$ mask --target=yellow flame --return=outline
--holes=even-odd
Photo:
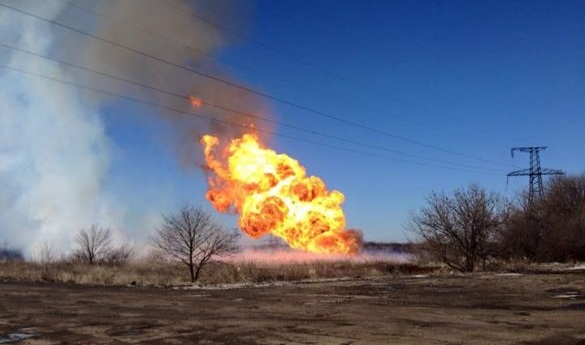
[[[345,217],[341,206],[345,196],[337,190],[328,191],[324,182],[318,177],[306,175],[305,168],[296,160],[285,154],[278,154],[273,150],[265,148],[255,134],[246,134],[241,137],[233,140],[221,150],[219,138],[206,134],[201,140],[210,174],[208,179],[210,188],[205,196],[219,212],[235,212],[239,214],[239,227],[252,238],[257,238],[270,233],[285,240],[291,247],[318,253],[358,254],[361,249],[361,234],[353,230],[345,230]]]

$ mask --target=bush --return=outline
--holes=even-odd
[[[451,268],[463,272],[473,272],[479,262],[484,262],[495,252],[494,244],[496,237],[508,214],[508,205],[502,197],[495,193],[490,193],[476,185],[472,185],[465,189],[455,190],[452,194],[440,193],[432,193],[427,199],[427,204],[417,212],[413,214],[408,225],[409,229],[416,234],[425,252]]]
[[[208,269],[201,272],[200,282],[204,284],[263,283],[326,279],[372,277],[379,277],[392,275],[428,273],[434,271],[436,267],[424,267],[413,264],[407,264],[379,261],[364,261],[340,260],[338,261],[322,261],[277,263],[248,261],[213,261],[208,263]],[[80,262],[60,260],[44,264],[23,261],[7,262],[0,264],[0,279],[7,279],[21,281],[33,281],[60,282],[72,284],[107,285],[160,285],[164,286],[184,284],[188,282],[184,273],[184,269],[181,265],[147,259],[143,261],[133,261],[124,266],[90,265]]]
[[[526,259],[530,261],[547,262],[553,261],[558,262],[585,260],[585,174],[578,176],[561,176],[553,179],[547,184],[543,200],[530,203],[526,194],[521,196],[500,236],[499,243],[500,256],[504,258],[517,259]]]

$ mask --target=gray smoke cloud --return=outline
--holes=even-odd
[[[87,52],[75,59],[80,64],[141,84],[149,85],[169,92],[165,93],[113,81],[109,79],[91,77],[88,83],[113,92],[132,96],[170,108],[203,115],[220,121],[202,120],[196,116],[188,116],[166,109],[158,110],[174,129],[171,139],[181,161],[193,166],[197,163],[194,159],[200,149],[197,140],[203,134],[211,132],[227,137],[235,137],[247,130],[239,125],[255,124],[256,120],[243,114],[268,117],[267,105],[249,92],[204,76],[211,75],[235,84],[242,84],[226,74],[214,57],[235,39],[210,22],[227,24],[232,29],[241,26],[246,17],[246,8],[231,0],[199,1],[164,0],[121,1],[103,0],[92,4],[85,1],[70,1],[75,6],[69,7],[64,17],[74,26],[79,17],[90,12],[90,18],[98,20],[96,27],[99,36],[145,54],[140,54],[103,42],[92,40]],[[193,96],[204,101],[202,108],[193,108],[186,99],[174,95]],[[71,56],[70,52],[78,50],[79,41],[71,47],[62,47],[61,52]],[[176,66],[176,64],[205,74],[203,75]],[[150,56],[169,62],[164,63]],[[225,109],[239,110],[234,113]],[[262,128],[270,129],[265,123]],[[206,20],[199,20],[198,15]]]
[[[61,252],[70,249],[77,230],[95,223],[113,228],[116,241],[126,240],[125,224],[129,222],[125,209],[117,200],[116,194],[106,190],[112,152],[116,147],[106,135],[101,110],[105,104],[120,101],[112,97],[89,92],[4,68],[0,68],[0,240],[29,252],[41,242],[52,242]],[[174,0],[145,0],[139,1],[117,0],[82,1],[50,0],[0,0],[0,3],[73,27],[135,50],[215,75],[221,75],[221,68],[211,58],[228,43],[221,30],[193,17],[190,13],[203,13],[216,21],[235,20],[242,11],[229,5],[227,1],[201,2]],[[182,95],[195,95],[209,102],[261,115],[266,113],[265,106],[249,94],[150,58],[2,7],[0,11],[0,43],[72,63]],[[169,107],[191,111],[186,100],[110,79],[37,57],[0,47],[0,64],[14,68],[145,100]],[[199,148],[197,135],[210,130],[237,132],[241,129],[159,110],[176,130],[173,140],[181,157],[192,159]],[[204,106],[199,112],[227,121],[243,122],[243,116]]]

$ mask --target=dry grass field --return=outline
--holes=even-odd
[[[572,272],[539,274],[507,274],[485,273],[469,275],[432,274],[428,275],[388,275],[369,278],[335,279],[322,281],[280,282],[256,285],[226,285],[202,287],[92,286],[60,283],[0,282],[0,339],[32,336],[17,343],[30,345],[69,344],[319,344],[327,345],[390,344],[476,344],[585,345],[585,271]]]
[[[357,260],[347,260],[325,261],[314,260],[310,261],[271,262],[260,261],[211,262],[203,269],[199,283],[207,284],[255,283],[282,281],[294,281],[325,278],[370,277],[404,274],[425,273],[436,270],[437,266],[420,266],[414,263],[406,263],[378,260],[361,261]],[[12,262],[0,262],[0,279],[24,282],[44,282],[74,284],[112,286],[137,285],[158,286],[181,285],[189,281],[188,271],[185,266],[153,261],[138,261],[122,266],[89,265],[81,263],[63,261],[46,264],[40,264],[31,262],[16,261]]]

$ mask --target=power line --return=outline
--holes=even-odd
[[[348,125],[366,130],[398,140],[406,142],[423,147],[466,158],[498,165],[503,165],[509,167],[510,165],[457,152],[403,137],[352,121],[340,118],[327,113],[304,106],[251,88],[184,66],[121,44],[83,31],[49,19],[4,4],[0,4],[1,6],[22,14],[41,20],[91,38],[97,40],[99,40],[114,46],[157,61],[201,76],[232,87],[287,105]]]
[[[273,52],[279,55],[283,56],[300,63],[325,72],[332,73],[310,62],[300,58],[291,55],[284,51],[265,44],[261,42],[255,40],[250,37],[239,32],[212,21],[191,11],[180,6],[175,5],[168,2],[168,1],[163,0],[160,2],[172,8],[184,12],[200,21],[204,22],[211,26],[213,26],[236,37],[238,37],[248,41],[256,45]]]
[[[404,104],[412,108],[420,109],[427,113],[434,113],[429,109],[411,101],[406,100],[374,87],[367,83],[351,78],[332,70],[325,68],[307,60],[291,54],[283,50],[259,41],[234,29],[227,27],[198,14],[184,7],[169,3],[167,0],[161,0],[162,3],[169,7],[185,13],[200,21],[217,28],[229,34],[247,41],[257,46],[293,61],[319,71],[323,73],[358,86],[370,92],[373,92],[381,95],[396,102]],[[498,165],[513,166],[511,165],[497,162]],[[426,125],[436,130],[445,130]],[[399,115],[403,120],[407,121],[409,120]],[[347,102],[347,98],[340,96]],[[454,153],[445,151],[444,152],[453,154]],[[469,137],[469,135],[463,134]]]
[[[6,65],[0,64],[0,67],[23,74],[66,85],[73,87],[107,95],[129,101],[147,105],[151,107],[166,110],[175,113],[205,119],[214,122],[221,123],[271,135],[331,148],[354,153],[366,156],[370,156],[404,163],[449,170],[496,175],[500,175],[492,172],[477,170],[466,169],[416,162],[398,158],[386,156],[339,146],[314,141],[283,134],[256,127],[252,128],[246,125],[238,123],[223,120],[193,112],[186,112],[182,110],[162,105],[136,98],[107,91],[44,75],[24,70]]]
[[[482,167],[471,166],[466,164],[454,163],[442,160],[411,154],[404,152],[362,142],[345,138],[306,128],[251,114],[220,105],[210,103],[202,100],[202,104],[229,112],[282,126],[319,136],[369,148],[397,154],[409,157],[455,166],[472,169],[486,169]],[[0,46],[8,49],[58,63],[67,66],[75,68],[96,74],[102,76],[134,85],[159,92],[185,100],[189,100],[190,96],[180,94],[156,87],[137,82],[114,75],[96,70],[44,55],[32,52],[31,51],[5,44],[0,42]]]
[[[285,84],[298,88],[302,90],[306,90],[310,87],[281,77],[243,64],[234,62],[228,59],[215,56],[203,50],[176,40],[174,37],[164,36],[156,32],[140,27],[128,22],[128,20],[122,20],[106,15],[102,12],[96,11],[79,5],[72,2],[66,2],[71,7],[76,8],[84,12],[93,14],[131,29],[142,32],[149,35],[161,38],[183,48],[187,48],[196,52],[212,60],[218,60],[241,69],[251,71],[256,74],[268,77]],[[328,92],[324,92],[313,88],[318,94],[329,98],[363,107],[371,108],[370,106],[338,94]],[[201,21],[204,21],[211,25],[212,23],[201,16],[194,14],[187,10],[182,10],[179,6],[173,5],[163,0],[160,0],[168,6],[183,11]],[[417,122],[411,119],[396,113],[391,113],[398,119],[405,122]],[[438,131],[445,131],[445,129],[418,122],[419,126],[423,126],[430,129]],[[454,131],[450,130],[451,133],[472,137],[467,134],[458,133]],[[230,30],[222,26],[222,30]],[[250,40],[249,37],[243,36],[241,37]],[[68,1],[66,0],[53,0],[56,1]],[[213,25],[220,25],[216,23]]]
[[[165,0],[160,1],[167,6],[186,13],[195,18],[211,26],[215,27],[236,37],[238,37],[248,41],[258,46],[284,57],[315,69],[343,80],[348,81],[359,86],[367,89],[371,91],[379,92],[379,90],[357,81],[353,80],[333,71],[329,70],[311,62],[293,55],[287,52],[256,40],[235,30],[210,20],[202,16],[192,12],[191,10],[172,4]],[[414,103],[410,102],[386,93],[382,93],[387,97],[395,101],[409,105],[416,108],[420,107]]]
[[[53,0],[67,3],[68,6],[76,8],[82,11],[96,15],[131,29],[142,32],[151,36],[154,36],[171,42],[178,46],[194,51],[201,55],[205,56],[211,60],[218,60],[239,68],[251,71],[259,74],[264,75],[284,83],[297,87],[304,87],[303,85],[287,80],[269,73],[266,73],[252,67],[227,59],[218,57],[209,53],[202,49],[198,48],[192,46],[176,40],[174,37],[165,36],[153,31],[135,25],[125,20],[121,20],[104,14],[104,13],[93,10],[68,1],[69,0]],[[339,100],[343,100],[345,99],[341,96],[323,93],[325,95],[329,97],[334,97]]]

